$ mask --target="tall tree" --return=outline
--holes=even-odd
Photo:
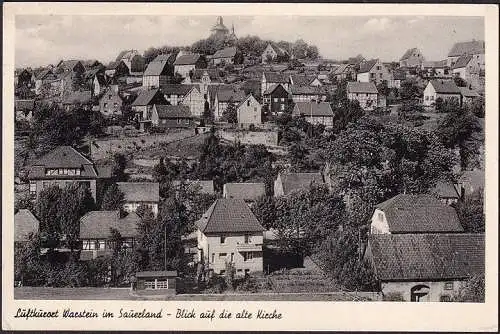
[[[124,202],[124,195],[122,191],[121,191],[116,183],[112,183],[107,189],[103,197],[101,208],[103,210],[122,210]]]

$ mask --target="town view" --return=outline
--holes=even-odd
[[[15,80],[15,138],[14,295],[15,299],[214,300],[472,302],[484,302],[485,242],[484,184],[485,52],[484,33],[460,35],[460,20],[445,22],[457,34],[428,36],[408,46],[404,36],[389,38],[383,34],[396,34],[394,20],[383,18],[364,18],[371,43],[380,43],[378,55],[369,44],[349,42],[346,33],[331,34],[346,39],[345,56],[301,35],[304,27],[289,21],[287,40],[267,32],[247,29],[237,20],[216,16],[206,18],[211,26],[195,23],[177,28],[187,36],[184,43],[160,40],[146,48],[113,49],[112,59],[106,59],[98,45],[78,39],[82,57],[66,56],[58,46],[33,37],[30,44],[17,37]],[[109,31],[85,37],[109,49],[113,38],[126,39],[131,27],[111,27]],[[24,36],[44,31],[43,25],[25,23]],[[416,24],[426,25],[426,17],[414,17]],[[27,57],[41,47],[40,58]],[[132,33],[147,35],[152,28]],[[68,40],[73,30],[66,30]]]

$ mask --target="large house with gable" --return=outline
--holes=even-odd
[[[289,52],[284,49],[280,47],[274,43],[268,43],[268,44],[261,55],[262,63],[277,62],[281,62],[288,61],[290,57]]]
[[[384,81],[385,81],[389,84],[392,80],[392,76],[390,72],[386,66],[378,59],[374,59],[360,63],[360,67],[357,73],[357,81],[367,83],[372,82],[378,85]]]
[[[409,48],[400,59],[399,62],[401,68],[419,68],[425,60],[423,56],[421,51],[417,48]]]

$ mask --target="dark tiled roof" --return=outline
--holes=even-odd
[[[348,82],[347,85],[347,92],[350,93],[363,93],[378,94],[378,91],[374,83],[370,82]]]
[[[194,65],[200,59],[200,55],[198,54],[187,54],[179,56],[178,56],[174,63],[174,65]]]
[[[384,212],[391,233],[411,233],[464,232],[459,220],[455,209],[443,203],[433,196],[422,194],[418,195],[408,194],[400,194],[390,199],[377,205],[377,208]]]
[[[31,165],[36,166],[43,166],[47,168],[79,168],[83,165],[92,165],[92,162],[77,151],[73,147],[69,146],[59,146],[53,150],[43,156],[36,161]]]
[[[228,47],[221,50],[219,50],[211,57],[214,58],[231,58],[235,56],[237,52],[237,48],[235,47]]]
[[[297,85],[292,85],[290,88],[292,95],[322,95],[326,94],[326,90],[322,86],[318,87],[317,86]]]
[[[26,209],[21,209],[15,214],[14,219],[14,241],[26,241],[31,233],[37,233],[39,230],[40,221],[28,210]]]
[[[145,90],[141,91],[137,98],[136,98],[132,104],[132,106],[145,106],[151,104],[151,102],[155,96],[159,93],[159,89],[153,89],[151,90]]]
[[[303,86],[311,84],[316,78],[317,80],[317,76],[311,75],[297,75],[299,74],[293,75],[293,74],[290,76],[292,81],[294,86],[295,85]]]
[[[369,245],[371,249],[376,277],[383,281],[424,281],[429,280],[433,281],[459,279],[464,279],[476,274],[484,274],[485,243],[483,234],[403,234],[398,235],[382,234],[369,236]]]
[[[138,235],[137,226],[140,221],[139,216],[134,212],[129,213],[124,217],[120,219],[120,213],[117,209],[116,211],[91,211],[84,215],[80,220],[80,239],[89,239],[93,238],[98,239],[110,238],[110,229],[113,228],[119,231],[122,237],[126,238],[130,237],[134,237]]]
[[[406,72],[404,71],[397,70],[393,72],[393,79],[396,80],[405,80],[406,78]]]
[[[310,185],[314,183],[317,184],[323,184],[323,179],[321,173],[317,172],[318,173],[290,173],[281,175],[281,179],[283,184],[283,191],[285,195],[286,195],[294,191],[301,190],[305,190],[309,189]]]
[[[456,69],[466,67],[468,63],[469,63],[472,58],[472,55],[462,55],[464,56],[460,56],[456,62],[453,67],[453,69]]]
[[[400,59],[400,61],[403,60],[409,59],[412,55],[415,52],[419,50],[416,48],[410,48],[412,49],[408,49]]]
[[[225,183],[224,186],[224,197],[228,198],[248,200],[255,200],[261,196],[265,195],[265,183]]]
[[[463,42],[455,43],[450,51],[448,55],[449,57],[460,56],[466,54],[480,54],[485,52],[485,45],[484,41],[470,41],[466,42]]]
[[[288,83],[289,78],[284,74],[280,73],[272,72],[263,72],[264,75],[266,79],[267,83]]]
[[[168,95],[184,95],[188,94],[191,89],[192,89],[193,85],[177,84],[166,84],[160,86],[162,93]]]
[[[157,111],[159,119],[178,118],[190,118],[192,117],[189,106],[185,105],[154,105]]]
[[[319,102],[321,103],[313,102],[296,102],[292,113],[296,116],[305,115],[303,116],[308,116],[329,117],[333,117],[333,112],[329,103],[327,102]]]
[[[236,103],[236,102],[240,102],[244,100],[246,98],[246,94],[241,90],[231,86],[229,87],[220,87],[217,91],[217,96],[218,102],[228,102],[231,100]]]
[[[207,73],[211,81],[211,82],[215,82],[222,83],[223,81],[220,75],[220,74],[219,70],[215,69],[195,69],[192,76],[191,80],[196,82],[200,81],[205,72]]]
[[[156,57],[153,61],[155,62],[159,61],[163,61],[172,62],[172,59],[173,61],[175,55],[171,53],[167,54],[161,54]]]
[[[480,95],[474,90],[467,87],[459,87],[459,88],[461,92],[462,96],[467,97],[479,97]]]
[[[370,71],[377,62],[379,60],[375,59],[371,59],[373,60],[365,61],[360,63],[360,69],[358,73],[365,73]]]
[[[118,187],[124,195],[124,202],[159,202],[159,183],[147,182],[117,182]]]
[[[288,92],[285,87],[284,88],[282,84],[272,84],[264,93],[264,95],[269,95],[273,93],[279,87],[281,87],[284,91],[288,93]]]
[[[460,94],[461,92],[460,90],[453,80],[430,80],[431,83],[437,93],[446,94]]]
[[[143,74],[145,76],[160,76],[164,72],[166,67],[168,66],[168,62],[166,61],[155,61],[157,60],[150,62],[147,67]]]
[[[73,71],[73,70],[78,64],[79,63],[82,65],[80,61],[78,60],[65,60],[60,63],[58,67],[61,68],[66,71]]]
[[[246,203],[240,199],[217,199],[205,213],[201,219],[196,222],[197,227],[204,233],[215,233],[238,232],[259,232],[264,231],[264,229],[259,222]]]
[[[269,43],[274,50],[278,56],[283,56],[288,54],[288,52],[284,49],[278,46],[277,44],[273,43]]]

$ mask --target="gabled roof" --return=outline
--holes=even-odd
[[[116,61],[118,61],[124,59],[130,60],[137,55],[139,55],[138,51],[136,50],[125,50],[121,52],[120,52],[116,59]]]
[[[192,117],[189,106],[185,105],[155,105],[156,110],[160,119],[179,118],[190,118]]]
[[[217,94],[216,92],[218,102],[227,102],[231,101],[237,103],[241,102],[241,101],[245,100],[246,96],[246,94],[241,90],[234,87],[222,87],[222,86],[217,90]]]
[[[199,55],[201,54],[186,54],[184,55],[178,56],[174,63],[174,65],[193,65],[197,63],[201,56]]]
[[[292,81],[293,85],[303,86],[310,85],[314,80],[318,78],[316,75],[306,75],[292,74],[291,76],[290,74],[291,83]]]
[[[32,166],[43,166],[47,168],[79,168],[83,165],[90,165],[94,164],[71,146],[59,146],[54,149],[48,153],[41,157],[32,164]]]
[[[310,189],[309,188],[311,184],[323,184],[323,178],[320,172],[316,172],[308,173],[304,172],[302,173],[292,173],[282,174],[281,179],[283,187],[283,193],[286,195],[294,191]]]
[[[255,200],[264,195],[265,195],[265,183],[226,183],[223,187],[223,193],[224,198],[232,199]]]
[[[63,104],[86,104],[90,102],[92,98],[92,94],[91,91],[74,91],[63,99]]]
[[[124,202],[159,202],[159,183],[153,182],[116,182],[119,189],[124,195]]]
[[[258,104],[260,105],[259,101],[251,94],[251,93],[247,95],[244,100],[243,100],[238,104],[237,109],[241,108],[239,107],[241,106],[245,104],[245,103],[248,99],[252,99],[253,98],[257,103]]]
[[[459,87],[459,88],[461,92],[462,96],[470,98],[479,97],[480,97],[476,90],[471,89],[468,87]]]
[[[253,232],[262,232],[264,229],[246,203],[240,199],[217,199],[205,213],[201,219],[196,222],[196,225],[202,233],[207,233]]]
[[[172,62],[173,64],[173,59],[175,62],[175,54],[171,53],[167,53],[169,54],[159,54],[153,61],[157,62],[158,61],[163,61]]]
[[[317,86],[299,85],[292,85],[290,88],[290,92],[294,95],[324,95],[326,94],[326,90],[321,86]]]
[[[153,99],[157,94],[161,94],[159,89],[153,89],[151,90],[145,90],[141,91],[139,95],[137,97],[132,104],[132,106],[143,106],[150,105]]]
[[[53,74],[51,69],[44,69],[35,75],[35,80],[42,80],[49,76],[54,76],[52,77],[56,78],[54,74]]]
[[[138,234],[137,227],[141,219],[135,212],[128,213],[125,217],[120,218],[120,211],[91,211],[84,215],[80,220],[80,239],[103,239],[111,237],[110,229],[113,228],[120,232],[121,236],[125,238],[136,237]]]
[[[15,214],[14,219],[14,241],[18,242],[21,241],[26,241],[31,233],[37,233],[39,230],[40,221],[28,210],[26,209],[21,209]]]
[[[263,72],[263,74],[268,84],[269,83],[288,83],[288,78],[285,74],[273,72]]]
[[[448,57],[452,57],[459,56],[466,54],[470,55],[477,54],[484,54],[485,50],[485,45],[484,41],[476,41],[474,40],[472,41],[455,43],[450,51],[448,55]]]
[[[204,74],[207,73],[212,83],[222,83],[223,81],[220,75],[219,74],[219,70],[215,69],[195,69],[191,78],[191,81],[195,82],[199,82]]]
[[[157,60],[150,62],[147,67],[143,74],[145,76],[159,76],[163,74],[166,69],[168,65],[168,61],[155,61]]]
[[[378,61],[378,59],[371,59],[373,60],[365,61],[360,63],[360,71],[359,69],[358,73],[365,73],[370,71],[375,65]]]
[[[277,44],[273,43],[268,43],[268,47],[270,45],[276,53],[279,56],[283,56],[288,54],[288,52],[284,49],[278,46]],[[266,47],[267,49],[267,46]]]
[[[231,58],[235,56],[237,52],[237,48],[235,47],[228,47],[221,50],[218,50],[212,57],[212,59],[223,58]]]
[[[83,64],[78,60],[63,60],[65,61],[61,61],[57,68],[61,68],[65,71],[73,71],[75,67],[79,64],[83,66]]]
[[[417,195],[411,194],[400,194],[388,200],[377,205],[378,209],[384,212],[390,233],[435,233],[458,232],[464,232],[463,228],[460,223],[455,209],[443,203],[436,198],[430,195],[422,194]]]
[[[461,55],[456,62],[453,67],[453,69],[463,68],[467,66],[468,62],[469,63],[473,56],[471,55]]]
[[[433,86],[436,93],[447,94],[460,94],[461,92],[460,90],[453,80],[431,80],[430,83]]]
[[[348,82],[347,85],[347,92],[350,93],[361,93],[378,94],[378,90],[373,82]]]
[[[485,245],[484,234],[371,234],[369,238],[369,246],[371,250],[376,277],[383,281],[434,281],[460,279],[465,279],[473,275],[484,274]]]
[[[161,92],[166,95],[184,95],[188,94],[193,87],[195,87],[194,85],[180,84],[166,84],[160,86]]]
[[[296,102],[293,111],[293,116],[299,116],[303,115],[307,117],[307,116],[326,117],[333,117],[333,110],[328,102]]]
[[[352,68],[352,65],[350,64],[341,64],[340,66],[336,67],[334,71],[333,70],[333,74],[337,75],[345,73]]]
[[[412,48],[408,49],[400,59],[400,61],[408,59],[414,54],[412,53],[418,52],[418,49],[416,48]]]
[[[269,95],[273,93],[278,87],[282,87],[280,88],[284,90],[284,91],[288,93],[288,91],[284,88],[282,84],[273,84],[262,94],[265,95]]]

